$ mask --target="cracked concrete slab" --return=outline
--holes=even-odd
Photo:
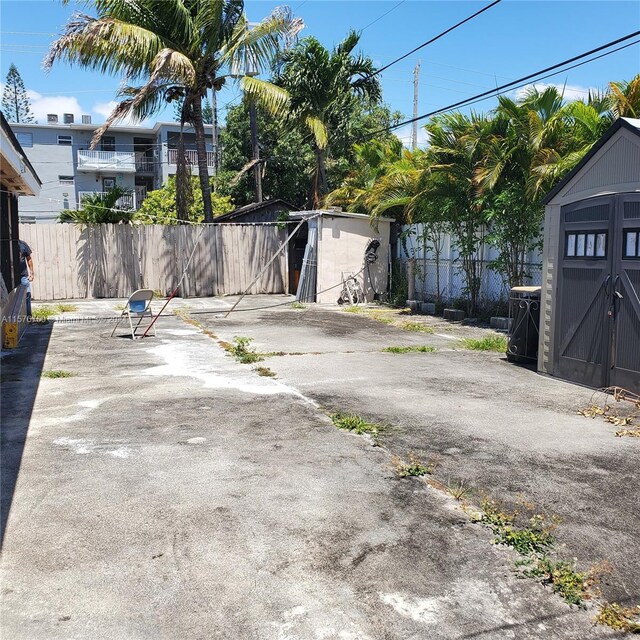
[[[314,403],[335,394],[335,405],[353,407],[382,389],[377,367],[388,354],[366,353],[388,339],[387,327],[362,327],[361,320],[325,344],[333,354],[272,358],[266,363],[280,374],[277,380],[266,379],[230,359],[214,340],[172,316],[162,320],[157,338],[134,341],[109,337],[111,326],[60,324],[32,328],[21,347],[3,360],[2,450],[4,479],[13,490],[2,495],[6,519],[2,565],[2,633],[14,639],[170,639],[213,638],[282,639],[565,638],[612,637],[615,633],[590,625],[593,613],[573,609],[536,583],[517,579],[509,566],[510,553],[491,544],[491,533],[470,521],[453,500],[418,479],[398,479],[388,450],[373,446],[369,439],[336,430]],[[241,325],[211,324],[215,332],[226,339],[253,331],[258,344],[277,351],[283,342],[260,337],[260,327],[286,337],[289,327],[246,314]],[[66,369],[77,375],[71,378],[39,379],[40,369]],[[401,394],[391,385],[385,416],[390,416]],[[362,378],[355,386],[343,381],[331,390],[329,368],[338,379]],[[347,342],[358,342],[358,353],[335,355]],[[307,350],[313,350],[313,329],[308,329]]]

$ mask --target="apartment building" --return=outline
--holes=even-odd
[[[78,208],[84,195],[92,193],[104,193],[116,185],[126,189],[131,193],[122,199],[121,204],[129,208],[139,208],[148,192],[161,187],[177,170],[177,154],[180,126],[174,122],[159,122],[150,128],[134,126],[111,126],[95,150],[89,150],[90,141],[99,125],[91,123],[91,116],[82,116],[82,123],[75,123],[73,114],[64,114],[61,120],[57,114],[48,114],[46,124],[11,124],[12,129],[31,163],[43,182],[39,197],[31,197],[20,205],[20,221],[25,222],[55,222],[61,210]],[[183,138],[193,174],[197,174],[197,156],[193,128],[185,127]],[[213,125],[205,125],[207,140],[207,159],[210,175],[214,175]]]

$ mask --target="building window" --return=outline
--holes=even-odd
[[[115,136],[103,136],[101,140],[101,151],[115,151],[116,147]]]
[[[58,145],[65,145],[69,146],[72,145],[72,136],[70,135],[58,135],[57,137],[57,141]]]
[[[33,147],[33,134],[29,132],[22,133],[16,133],[16,138],[21,146],[24,148]]]
[[[635,259],[640,258],[640,229],[631,229],[629,230],[625,230],[624,235],[624,250],[623,257],[627,259]]]
[[[565,253],[565,257],[570,258],[579,258],[602,259],[606,258],[607,240],[607,232],[595,232],[566,233]]]
[[[59,183],[62,184],[73,185],[74,183],[74,177],[72,176],[59,175]]]

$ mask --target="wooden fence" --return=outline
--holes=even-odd
[[[34,267],[33,298],[37,300],[59,300],[79,298],[126,297],[135,289],[148,288],[168,293],[174,289],[196,244],[195,252],[179,294],[184,297],[238,294],[244,291],[285,239],[287,233],[273,225],[235,224],[216,224],[203,227],[147,225],[141,226],[105,224],[80,227],[66,223],[62,224],[20,224],[19,237],[29,244],[33,252]],[[285,249],[251,289],[250,293],[284,293],[287,289],[287,253]]]

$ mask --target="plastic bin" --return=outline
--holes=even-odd
[[[521,286],[512,288],[510,294],[509,315],[511,324],[506,355],[509,362],[528,364],[537,363],[539,335],[541,286]]]

